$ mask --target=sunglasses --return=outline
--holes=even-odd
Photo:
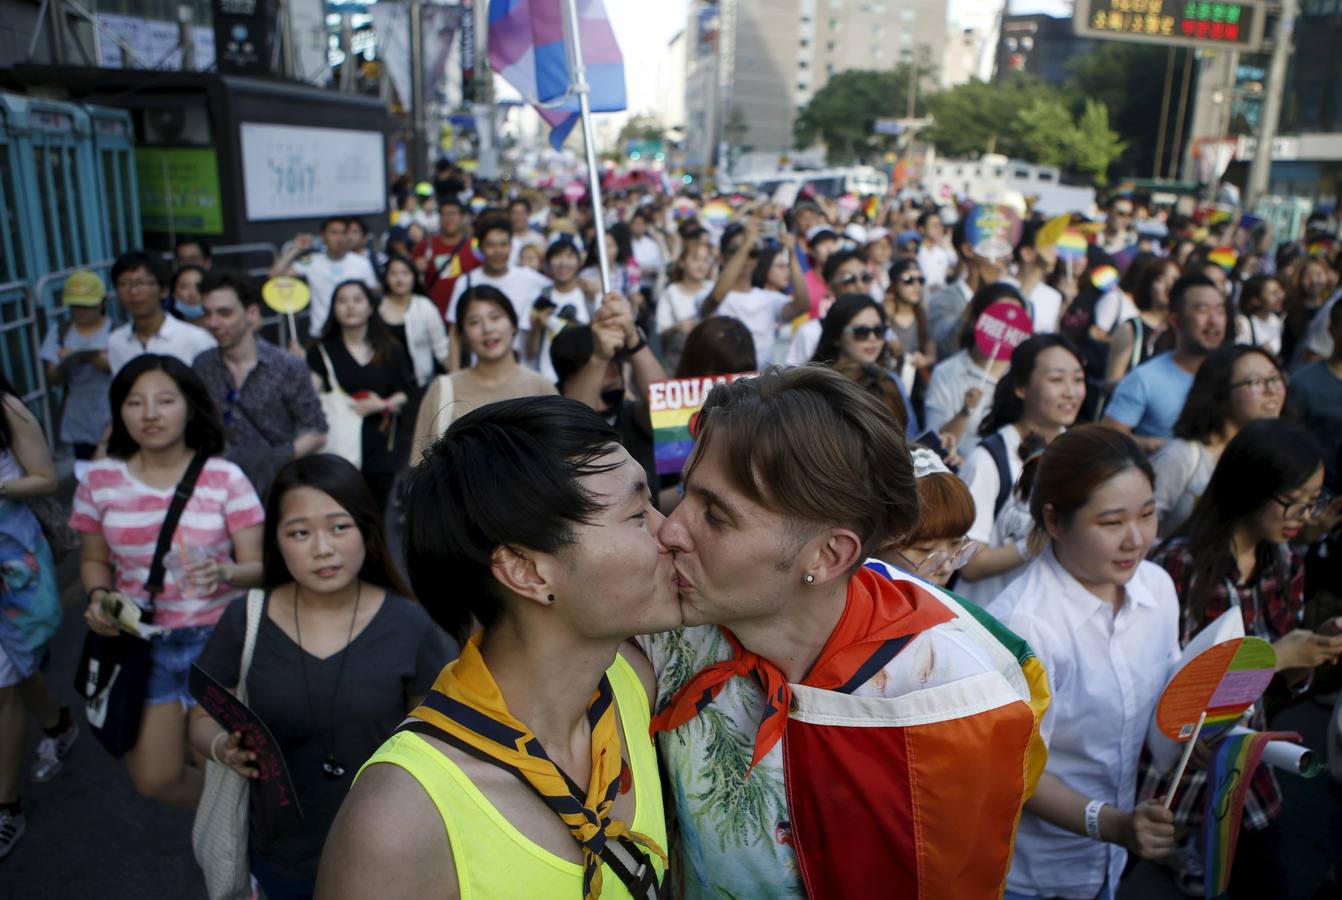
[[[883,325],[876,326],[852,326],[846,329],[856,340],[863,341],[873,338],[884,339],[888,332],[887,326]]]
[[[899,283],[904,285],[919,284],[926,284],[926,279],[919,275],[904,275],[899,277]]]
[[[864,284],[870,283],[873,279],[872,273],[864,273],[858,274],[850,274],[842,278],[839,283],[844,286],[852,285],[860,282]]]

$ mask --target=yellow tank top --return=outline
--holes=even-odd
[[[359,776],[371,765],[385,763],[400,766],[419,782],[440,812],[451,846],[462,900],[520,897],[551,898],[582,898],[582,866],[557,856],[528,839],[500,814],[457,764],[414,732],[397,732],[360,769]],[[646,691],[631,666],[619,656],[607,671],[623,730],[623,737],[636,788],[634,821],[628,827],[667,847],[665,821],[656,753],[649,733],[650,713]],[[630,900],[630,892],[608,866],[603,866],[602,897]],[[652,857],[661,880],[665,874],[661,859]]]

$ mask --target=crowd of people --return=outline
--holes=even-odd
[[[1185,893],[1202,894],[1206,753],[1197,754],[1167,809],[1171,777],[1144,749],[1148,723],[1185,644],[1223,614],[1275,648],[1277,676],[1246,722],[1260,731],[1289,702],[1333,702],[1341,647],[1342,286],[1322,219],[1278,247],[1250,216],[1203,222],[1123,194],[1068,223],[1086,250],[1063,255],[1043,216],[1026,211],[1017,246],[994,251],[972,235],[973,211],[899,191],[868,209],[810,195],[783,209],[766,197],[623,194],[606,198],[604,279],[591,202],[458,180],[446,170],[436,189],[397,196],[395,225],[378,240],[360,220],[335,216],[289,243],[269,271],[308,282],[307,334],[271,342],[258,283],[215,262],[204,239],[120,256],[109,275],[125,323],[112,323],[104,281],[81,271],[64,284],[65,321],[46,332],[40,358],[62,398],[58,453],[75,461],[74,507],[60,515],[56,469],[37,420],[0,379],[0,858],[23,838],[24,711],[43,729],[30,779],[57,778],[85,720],[53,701],[42,666],[61,614],[52,555],[77,549],[89,632],[110,639],[125,633],[127,608],[149,629],[147,675],[124,761],[136,791],[169,805],[197,808],[212,764],[257,779],[257,748],[206,713],[188,689],[192,665],[239,693],[275,735],[304,815],[250,828],[247,869],[264,897],[575,896],[848,896],[875,880],[916,896],[1113,898],[1133,856],[1162,861]],[[1282,796],[1275,774],[1264,766],[1249,786],[1230,896],[1279,896]],[[665,379],[741,375],[707,395],[684,472],[658,474],[647,387]],[[1003,355],[975,340],[981,317],[1005,308],[1029,321],[1029,336]]]

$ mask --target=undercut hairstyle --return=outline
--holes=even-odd
[[[384,534],[382,513],[361,472],[348,461],[334,454],[318,453],[292,460],[279,471],[269,488],[266,502],[263,547],[263,586],[271,589],[295,580],[280,551],[278,536],[282,526],[281,511],[284,495],[292,490],[307,487],[326,494],[350,515],[364,540],[365,558],[358,575],[361,580],[409,598],[413,596],[393,563]]]
[[[498,548],[523,548],[552,555],[572,545],[574,525],[590,524],[603,508],[599,499],[581,484],[583,478],[612,470],[602,458],[620,444],[619,434],[586,404],[556,396],[544,396],[490,403],[455,420],[410,473],[405,496],[404,543],[410,581],[427,612],[443,629],[464,643],[476,621],[488,629],[502,613],[505,590],[492,573],[493,557]]]
[[[1072,516],[1086,504],[1101,485],[1131,468],[1139,469],[1154,487],[1156,475],[1144,452],[1130,435],[1098,424],[1083,424],[1063,432],[1050,443],[1039,462],[1030,494],[1029,507],[1037,535],[1045,532],[1045,508],[1051,507],[1057,520],[1066,527],[1070,525]]]
[[[1218,347],[1209,353],[1196,373],[1183,408],[1173,428],[1175,437],[1194,442],[1203,443],[1224,430],[1230,415],[1231,385],[1237,360],[1256,353],[1268,361],[1280,375],[1280,366],[1270,353],[1256,346],[1230,344]]]
[[[110,280],[113,287],[123,274],[143,269],[156,280],[160,288],[169,287],[172,273],[166,263],[156,254],[141,250],[133,250],[122,254],[116,258],[110,272]]]
[[[219,290],[230,290],[234,292],[244,309],[253,306],[259,306],[262,302],[262,297],[253,280],[241,272],[229,270],[215,270],[205,274],[198,288],[202,299],[209,293]]]
[[[887,408],[844,376],[823,367],[810,365],[783,370],[772,369],[760,376],[714,387],[701,411],[695,445],[685,471],[688,483],[710,443],[722,441],[728,480],[751,501],[784,516],[802,528],[839,526],[852,529],[863,543],[855,568],[887,540],[901,541],[918,526],[919,502],[910,453],[902,428]]]
[[[175,357],[152,354],[143,354],[133,359],[122,368],[113,379],[109,392],[111,411],[111,431],[107,447],[107,455],[125,460],[141,449],[131,436],[122,418],[121,409],[137,380],[150,371],[161,371],[174,381],[183,395],[187,408],[184,442],[192,450],[209,456],[222,455],[225,445],[225,430],[209,391],[196,373]]]

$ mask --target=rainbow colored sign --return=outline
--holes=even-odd
[[[1086,259],[1089,244],[1086,238],[1081,232],[1073,230],[1067,230],[1058,240],[1057,244],[1059,257],[1065,261],[1070,262],[1080,261]]]
[[[1275,673],[1276,654],[1269,642],[1255,637],[1242,637],[1219,643],[1198,655],[1177,673],[1163,692],[1156,711],[1156,722],[1162,734],[1173,740],[1185,743],[1194,734],[1198,720],[1205,710],[1207,717],[1200,736],[1206,741],[1232,726],[1248,708],[1260,698]]]
[[[757,374],[753,372],[697,378],[685,378],[654,382],[649,385],[649,408],[654,437],[654,450],[656,470],[659,474],[680,474],[693,448],[693,422],[713,387]]]

